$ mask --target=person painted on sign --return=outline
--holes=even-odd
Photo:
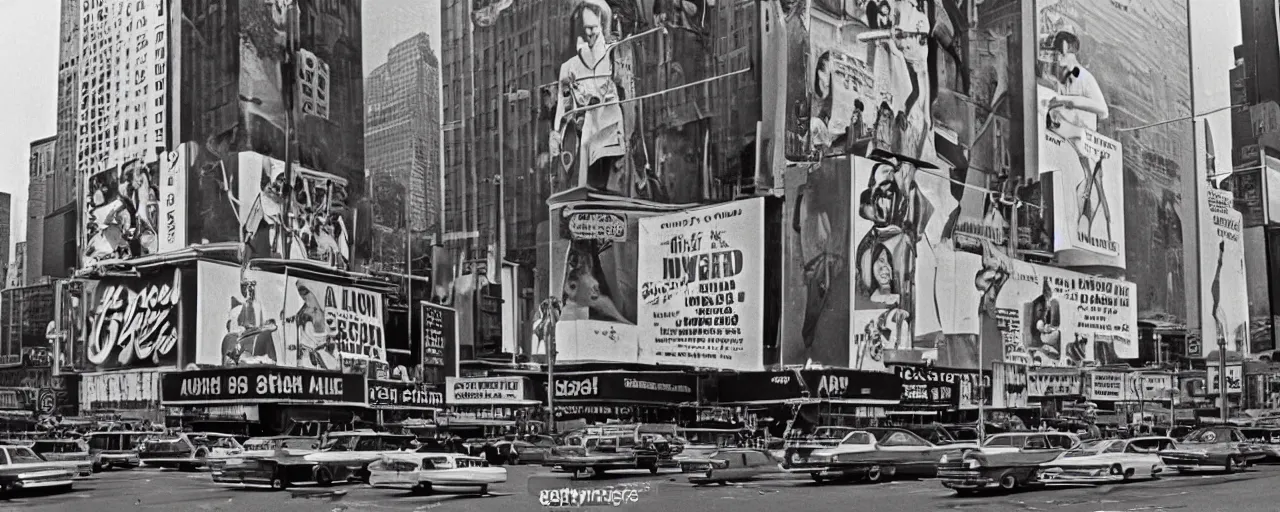
[[[833,296],[833,289],[842,281],[847,282],[847,270],[848,230],[832,231],[831,219],[820,200],[814,200],[815,194],[819,197],[826,191],[809,190],[810,184],[805,184],[798,189],[795,199],[792,228],[799,243],[805,287],[805,299],[801,335],[807,359],[812,356],[819,326],[824,314],[828,312],[829,301]]]
[[[1212,314],[1216,328],[1216,340],[1222,347],[1229,341],[1225,339],[1226,335],[1226,316],[1222,308],[1221,293],[1222,275],[1225,259],[1225,239],[1220,241],[1218,249],[1219,250],[1214,277],[1211,284]]]
[[[577,181],[573,186],[590,186],[608,190],[626,150],[623,110],[617,102],[622,99],[622,91],[614,78],[613,46],[606,42],[606,34],[612,25],[612,8],[602,0],[587,0],[577,6],[571,13],[572,42],[575,52],[560,66],[559,75],[561,98],[557,104],[550,139],[550,154],[557,156],[566,151],[575,156]],[[568,127],[577,129],[578,148],[562,148]],[[587,107],[601,104],[607,105],[591,108]]]
[[[266,319],[263,313],[263,309],[256,293],[256,282],[252,280],[243,280],[240,285],[240,297],[231,296],[231,307],[226,325],[227,332],[222,341],[222,356],[223,364],[228,366],[254,364],[275,364],[279,362],[277,355],[274,336],[277,326],[275,319]]]
[[[825,155],[832,145],[832,135],[828,129],[833,105],[831,52],[827,51],[821,54],[816,60],[814,74],[813,89],[810,101],[809,149],[814,155],[816,160]]]
[[[1043,356],[1056,360],[1060,357],[1061,327],[1061,314],[1060,303],[1053,293],[1052,286],[1046,277],[1043,283],[1041,296],[1031,302],[1031,317],[1035,327],[1031,337],[1032,344],[1029,348],[1038,352],[1035,357]]]
[[[320,298],[300,281],[296,281],[296,289],[302,304],[294,314],[283,319],[286,324],[294,324],[296,331],[296,345],[287,348],[295,351],[297,362],[300,367],[334,370],[341,370],[341,361],[337,353],[337,345],[328,327],[325,312]]]
[[[606,290],[602,290],[602,281],[596,277],[601,272],[592,251],[587,250],[594,244],[589,241],[577,241],[570,250],[567,259],[566,277],[563,287],[563,304],[559,321],[598,320],[631,324],[619,310],[612,297]]]
[[[859,243],[855,252],[858,274],[855,302],[869,300],[874,303],[913,305],[913,292],[915,253],[919,233],[933,213],[932,206],[920,191],[916,183],[917,163],[909,158],[895,161],[876,161],[868,178],[867,186],[859,196],[858,212],[860,217],[874,224]],[[887,270],[893,275],[888,287],[898,287],[898,292],[884,293],[885,280],[878,278],[876,274]],[[885,302],[895,293],[899,297],[893,302]],[[877,266],[876,259],[886,260]]]
[[[1099,211],[1104,215],[1108,239],[1112,238],[1110,205],[1103,187],[1102,163],[1105,158],[1093,159],[1085,145],[1086,137],[1085,130],[1097,133],[1098,121],[1109,118],[1109,108],[1097,80],[1079,61],[1080,39],[1070,31],[1059,31],[1054,35],[1053,46],[1056,63],[1055,67],[1057,96],[1049,101],[1049,116],[1047,128],[1068,140],[1076,149],[1084,178],[1077,187],[1078,222],[1085,236],[1092,236],[1093,223]]]

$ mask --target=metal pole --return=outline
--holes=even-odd
[[[499,104],[498,121],[498,220],[496,228],[498,232],[498,244],[495,249],[498,253],[495,259],[498,265],[498,269],[491,269],[491,272],[496,272],[497,280],[501,281],[501,272],[505,255],[506,240],[505,195],[505,112],[509,107],[509,98],[506,91],[505,74],[505,61],[499,56],[498,69],[498,85],[501,91]]]
[[[544,336],[547,340],[547,389],[548,399],[547,422],[548,431],[553,435],[557,432],[554,416],[555,393],[556,389],[554,375],[555,361],[557,354],[555,328],[558,321],[560,305],[558,299],[552,297],[545,300],[546,307],[544,314]]]
[[[1227,360],[1225,336],[1219,333],[1219,339],[1218,343],[1219,349],[1219,368],[1220,406],[1220,418],[1225,425],[1229,415],[1229,395],[1227,387]]]

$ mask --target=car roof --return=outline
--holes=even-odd
[[[85,436],[125,435],[164,435],[164,432],[146,431],[96,431],[85,434]]]

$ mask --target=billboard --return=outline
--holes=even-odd
[[[421,364],[424,369],[436,368],[443,372],[444,377],[459,376],[459,355],[457,313],[455,309],[423,301],[419,301],[422,345]]]
[[[1035,70],[1038,112],[1035,117],[1041,177],[1051,181],[1054,230],[1056,256],[1063,266],[1104,266],[1126,268],[1125,276],[1143,289],[1141,313],[1184,318],[1189,298],[1186,240],[1194,235],[1186,201],[1194,197],[1190,179],[1196,166],[1191,123],[1148,124],[1169,119],[1189,119],[1192,115],[1189,21],[1186,0],[1150,4],[1096,0],[1040,0],[1035,3],[1037,54]],[[1159,78],[1148,84],[1135,69],[1152,71]],[[1143,129],[1120,131],[1120,127],[1139,127]]]
[[[853,352],[850,345],[852,267],[849,262],[853,219],[851,204],[854,181],[851,165],[845,159],[839,166],[834,159],[818,164],[801,164],[788,167],[785,176],[783,314],[781,341],[781,364],[804,364],[808,361],[835,366],[847,366]]]
[[[764,365],[765,267],[765,198],[754,198],[639,220],[638,282],[639,292],[638,314],[640,361],[746,371],[762,369]]]
[[[107,373],[89,373],[81,376],[79,386],[79,396],[81,411],[138,410],[153,409],[159,406],[161,372],[153,371],[126,371]]]
[[[638,223],[640,219],[680,210],[693,205],[653,206],[623,200],[602,202],[594,200],[553,205],[551,211],[550,296],[560,299],[562,307],[554,332],[558,360],[638,361],[643,352],[639,342],[637,320],[639,290],[637,273],[640,242]],[[546,354],[545,339],[538,338],[533,349],[533,354]]]
[[[1228,351],[1248,353],[1251,348],[1249,341],[1250,330],[1249,293],[1245,265],[1242,215],[1234,207],[1234,198],[1230,191],[1206,189],[1201,211],[1204,217],[1200,222],[1201,257],[1200,262],[1201,327],[1203,335],[1202,350],[1214,350],[1223,341]],[[1205,353],[1187,355],[1191,357],[1205,357]]]
[[[192,163],[193,143],[180,144],[175,150],[166,153],[161,166],[158,185],[159,193],[157,200],[158,211],[157,218],[158,222],[157,229],[157,252],[168,252],[182,249],[187,246],[188,221],[187,216],[187,175]]]
[[[88,266],[108,261],[125,260],[159,252],[161,237],[159,231],[159,204],[160,162],[147,163],[139,159],[132,159],[120,165],[83,175],[83,209],[85,213],[83,229],[82,264]]]
[[[164,271],[125,278],[108,278],[97,281],[96,286],[86,286],[84,297],[88,303],[86,323],[84,361],[79,366],[82,371],[115,370],[119,369],[176,367],[178,363],[178,343],[181,335],[180,314],[182,298],[179,273],[175,268]]]
[[[293,166],[291,184],[283,162],[257,153],[239,153],[239,226],[245,237],[248,258],[278,258],[319,261],[341,269],[347,269],[351,261],[352,227],[352,211],[348,204],[349,189],[347,180],[328,173],[316,172],[300,166]]]
[[[201,365],[234,366],[272,365],[327,370],[348,370],[364,362],[386,362],[382,297],[377,293],[305,279],[207,262],[199,262],[197,266],[198,314],[196,322],[197,339],[194,362]]]

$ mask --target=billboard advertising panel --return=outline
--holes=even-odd
[[[1058,260],[1063,266],[1104,266],[1126,268],[1125,276],[1143,288],[1141,310],[1144,314],[1164,313],[1180,319],[1188,309],[1185,239],[1195,236],[1187,209],[1194,197],[1188,181],[1196,164],[1190,123],[1149,124],[1169,119],[1188,119],[1192,114],[1187,1],[1146,3],[1099,0],[1039,0],[1035,4],[1037,114],[1035,118],[1040,177],[1052,180],[1053,230]],[[1144,81],[1143,76],[1157,76],[1158,80]],[[1140,130],[1120,130],[1125,127],[1144,127]],[[1153,73],[1134,73],[1135,68]]]
[[[319,261],[343,269],[348,268],[351,258],[352,230],[352,211],[347,203],[350,192],[347,180],[328,173],[316,172],[298,165],[292,168],[292,183],[288,183],[284,162],[256,153],[240,153],[238,158],[240,207],[238,217],[250,258],[280,258]]]
[[[83,175],[83,211],[85,215],[83,227],[82,262],[85,266],[116,260],[125,260],[158,253],[161,239],[159,231],[159,204],[160,162],[147,163],[139,159],[131,159],[123,164]]]
[[[158,223],[156,227],[158,239],[157,244],[158,253],[184,249],[187,245],[187,237],[188,223],[186,206],[188,197],[187,176],[191,163],[193,144],[187,143],[179,146],[166,154],[161,165],[158,187],[159,194],[157,200],[158,212],[157,216]]]
[[[639,290],[638,318],[641,361],[747,371],[763,369],[765,297],[764,198],[756,198],[639,220],[638,278]]]
[[[181,297],[178,270],[171,270],[129,278],[112,278],[99,280],[95,286],[85,286],[85,299],[88,303],[86,323],[84,360],[80,366],[81,371],[93,371],[140,368],[176,367],[178,362],[178,343],[181,331],[180,321]]]
[[[1188,354],[1189,357],[1204,357],[1208,351],[1215,350],[1220,342],[1225,342],[1227,351],[1247,353],[1250,349],[1250,320],[1244,249],[1242,214],[1234,209],[1234,198],[1230,191],[1205,189],[1205,200],[1200,209],[1204,218],[1200,221],[1201,255],[1200,265],[1201,287],[1201,326],[1204,343],[1200,347],[1206,353]]]
[[[446,378],[459,376],[459,357],[457,313],[455,309],[420,300],[421,336],[422,341],[421,362],[424,369],[437,368]]]
[[[284,338],[288,347],[297,349],[295,354],[286,353],[285,361],[287,365],[307,366],[303,361],[309,360],[314,364],[322,360],[326,369],[336,363],[349,366],[355,361],[387,363],[386,345],[384,336],[383,297],[375,292],[290,276],[286,276],[284,307]]]
[[[846,159],[842,166],[832,160],[819,164],[803,164],[787,167],[785,177],[783,292],[782,364],[803,364],[808,361],[843,367],[851,360],[850,335],[852,268],[848,262],[853,219],[851,204],[854,176]]]

